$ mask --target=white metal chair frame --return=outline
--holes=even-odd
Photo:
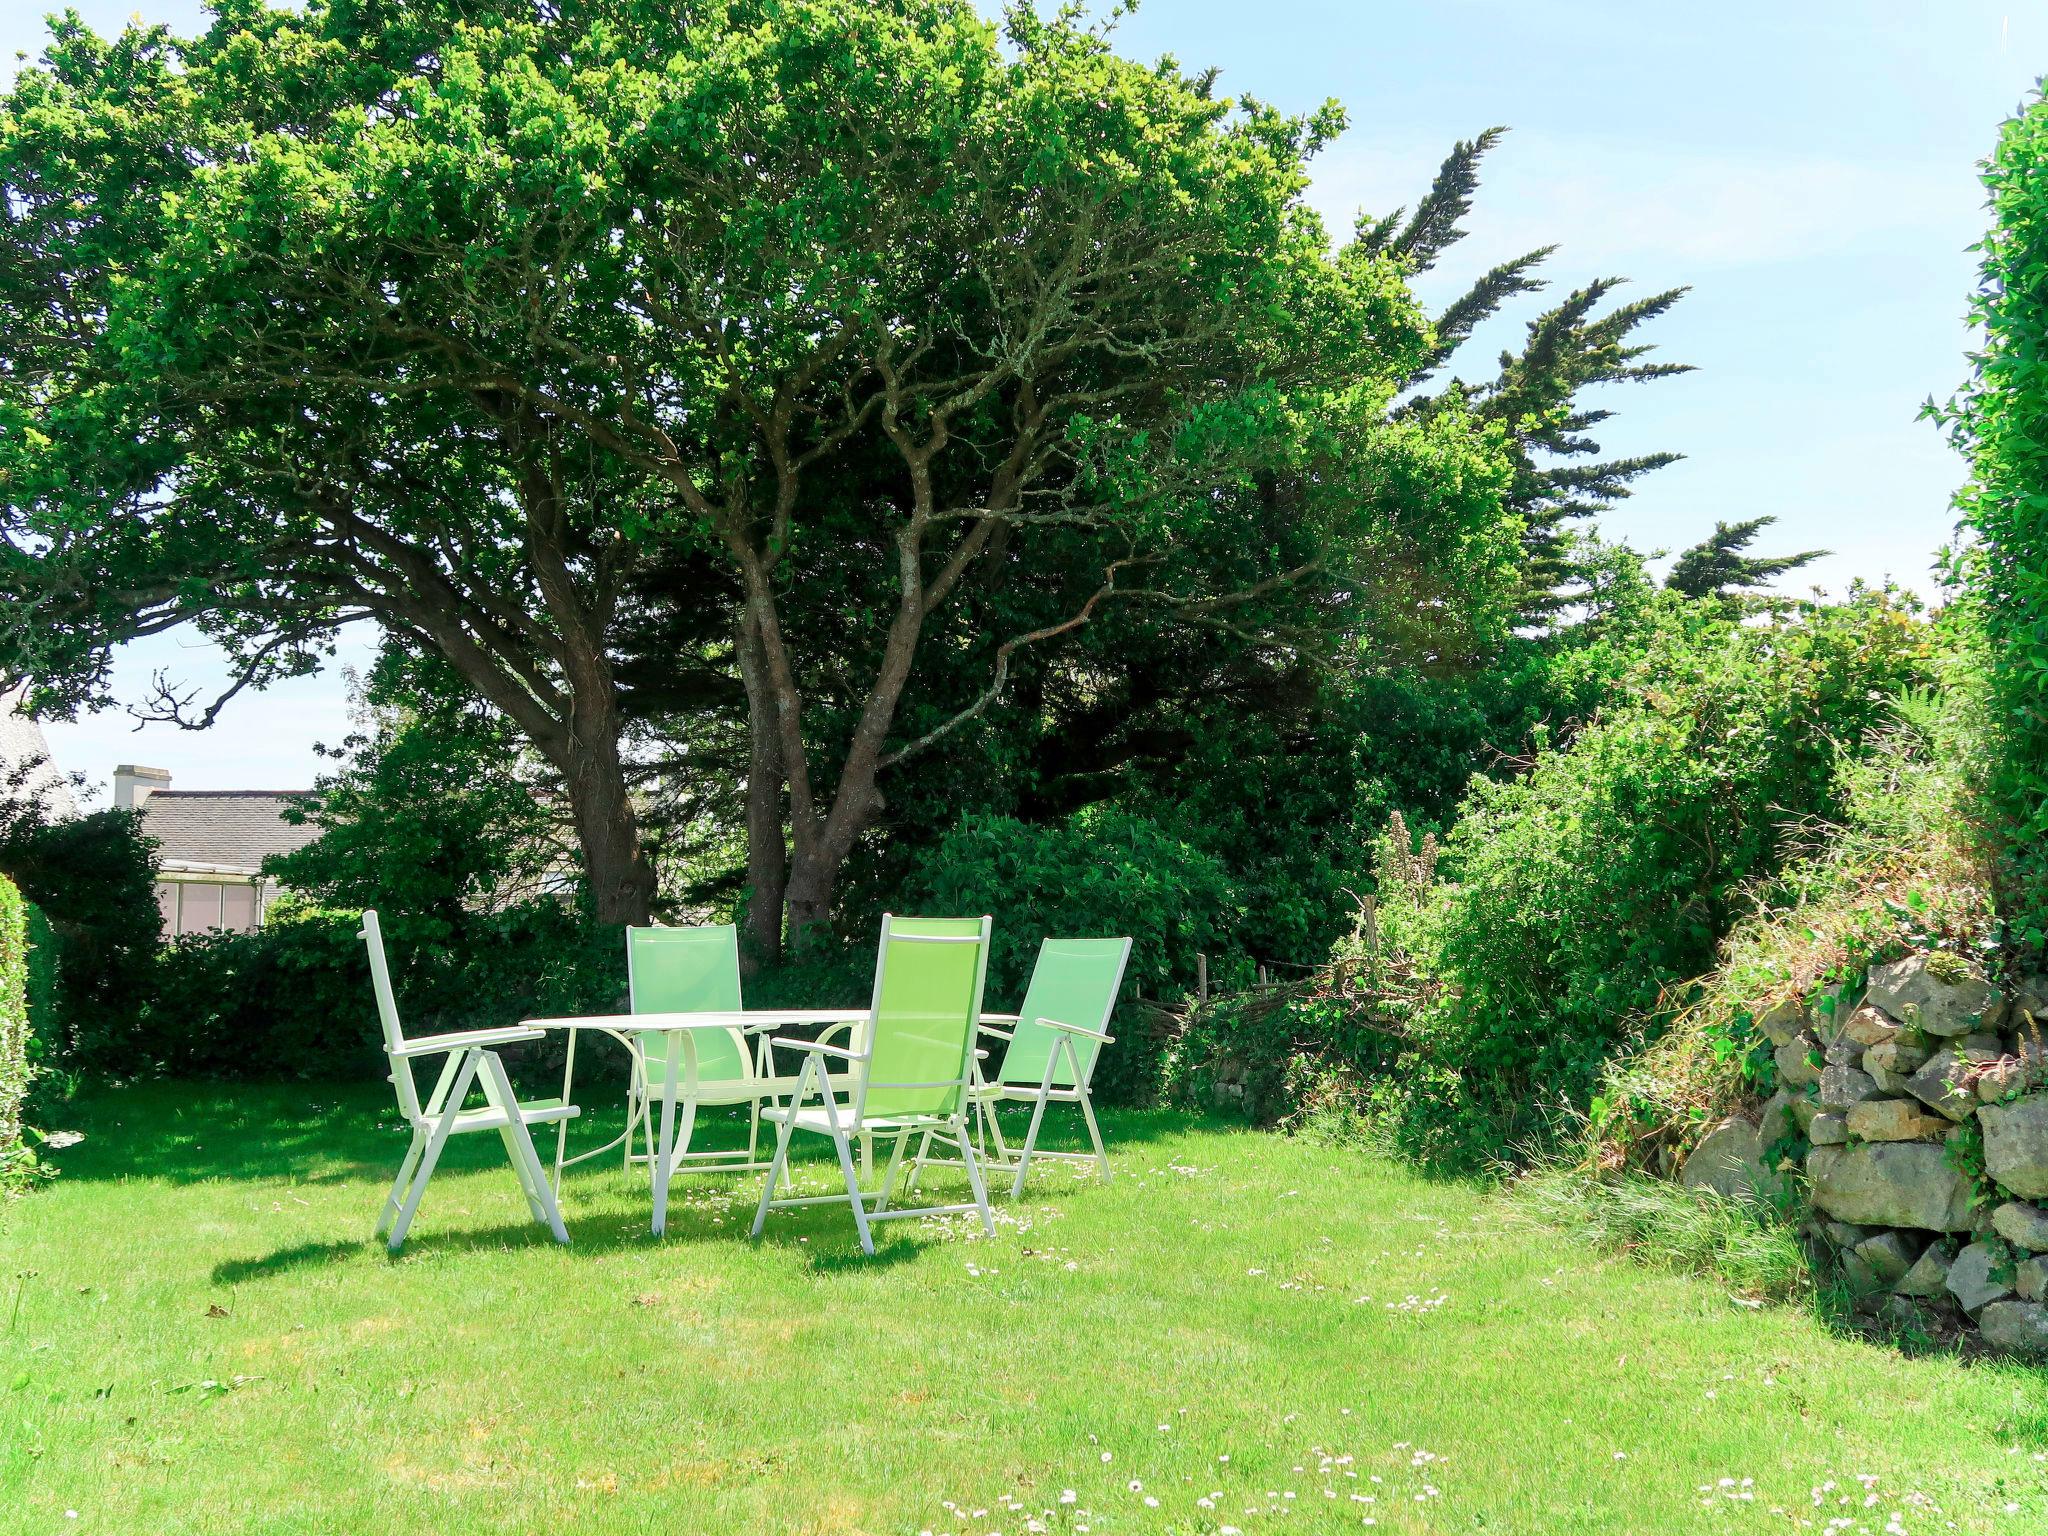
[[[1090,1088],[1101,1047],[1115,1042],[1106,1031],[1120,990],[1129,955],[1128,940],[1102,1013],[1095,1029],[1045,1016],[1034,1017],[1036,1025],[1056,1032],[1042,1078],[1038,1086],[987,1081],[980,1066],[987,1052],[975,1052],[973,1097],[978,1141],[987,1168],[1014,1175],[1010,1198],[1021,1199],[1032,1160],[1096,1164],[1105,1183],[1113,1180],[1113,1172],[1093,1109]],[[1036,1149],[1036,1141],[1048,1103],[1078,1104],[1092,1145],[1092,1152],[1059,1152]],[[1004,1139],[996,1109],[1001,1102],[1030,1103],[1033,1107],[1026,1135],[1014,1153]],[[1018,1014],[981,1013],[980,1032],[1011,1043],[1015,1034],[996,1026],[1022,1022]],[[924,1138],[906,1186],[913,1191],[925,1166],[958,1166],[958,1159],[928,1157],[929,1137]],[[1073,1087],[1055,1086],[1054,1081],[1062,1051],[1066,1056]],[[1099,1048],[1084,1066],[1076,1043],[1083,1038],[1097,1042]],[[992,1157],[986,1150],[991,1139],[996,1149]]]
[[[386,1235],[393,1254],[400,1249],[449,1137],[459,1133],[498,1131],[533,1218],[549,1227],[558,1243],[570,1240],[530,1135],[531,1125],[566,1122],[580,1111],[566,1102],[520,1105],[496,1047],[543,1038],[542,1030],[520,1027],[465,1031],[406,1039],[400,1024],[377,912],[366,909],[359,935],[366,943],[379,1016],[399,1107],[411,1130],[411,1143],[376,1224],[374,1235]],[[447,1057],[434,1087],[422,1105],[411,1065],[416,1058],[438,1054]],[[481,1109],[462,1108],[471,1090],[480,1080],[487,1102]]]
[[[972,1107],[975,1057],[970,1033],[959,1077],[930,1082],[870,1082],[888,951],[891,943],[980,944],[971,1018],[979,1020],[992,920],[984,915],[978,936],[893,933],[894,916],[884,913],[870,1014],[860,1050],[779,1037],[768,1043],[804,1054],[797,1089],[787,1104],[770,1108],[765,1117],[780,1124],[778,1139],[750,1234],[760,1238],[769,1210],[843,1202],[851,1205],[861,1247],[870,1256],[875,1250],[870,1226],[874,1221],[975,1212],[989,1237],[995,1232],[985,1184],[965,1123]],[[973,1197],[972,1203],[890,1209],[891,1194],[909,1139],[921,1133],[926,1147],[934,1135],[945,1135],[959,1148]],[[802,1127],[830,1135],[846,1190],[841,1194],[773,1198],[786,1168],[789,1143],[813,1092],[818,1094],[821,1122]],[[960,1091],[951,1114],[884,1115],[870,1120],[865,1108],[870,1088],[901,1090],[949,1087],[957,1081]],[[850,1144],[856,1136],[863,1140],[864,1165],[868,1137],[890,1139],[893,1147],[879,1187],[863,1191]],[[822,1062],[826,1057],[845,1062],[852,1089],[851,1103],[841,1105]]]

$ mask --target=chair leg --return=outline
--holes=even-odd
[[[989,1136],[993,1139],[996,1149],[996,1161],[998,1166],[1007,1165],[1011,1159],[1011,1154],[1001,1132],[997,1101],[987,1100],[980,1105]]]
[[[438,1114],[414,1173],[412,1182],[389,1233],[388,1245],[391,1252],[398,1253],[443,1149],[452,1131],[452,1127],[477,1073],[481,1051],[469,1050],[460,1053],[464,1059],[452,1075],[445,1067],[441,1082],[448,1088],[445,1097],[441,1097],[441,1086],[437,1084]]]
[[[906,1196],[915,1192],[918,1187],[928,1154],[933,1132],[927,1130],[922,1133],[919,1150],[915,1158],[906,1183]]]
[[[388,1248],[395,1255],[401,1248],[447,1138],[446,1130],[439,1126],[428,1139],[416,1167],[404,1200],[388,1233]]]
[[[970,1139],[963,1124],[957,1131],[957,1142],[960,1148],[975,1202],[979,1210],[986,1235],[992,1238],[995,1234],[995,1229],[988,1201],[987,1193],[979,1164],[970,1145]]]
[[[857,1174],[851,1146],[845,1133],[835,1128],[833,1132],[833,1139],[863,1251],[872,1257],[875,1250],[861,1194],[861,1185]]]
[[[510,1120],[503,1133],[515,1172],[527,1190],[535,1218],[546,1223],[558,1243],[568,1244],[569,1236],[530,1135],[530,1130],[520,1114],[502,1059],[493,1051],[482,1052],[485,1070],[495,1086],[495,1094]]]
[[[891,1194],[911,1132],[905,1131],[896,1138],[883,1178],[876,1208],[878,1212],[887,1210]]]
[[[756,1239],[761,1236],[771,1201],[785,1168],[793,1124],[786,1120],[779,1127],[776,1150],[769,1168],[750,1235]]]
[[[409,1146],[373,1232],[373,1237],[382,1237],[395,1219],[411,1180],[417,1168],[426,1144],[426,1134],[415,1128]]]
[[[1035,1103],[1025,1138],[1019,1150],[1011,1196],[1012,1200],[1021,1199],[1024,1189],[1030,1160],[1039,1131],[1047,1100],[1042,1092]]]
[[[1093,1111],[1089,1095],[1085,1088],[1081,1092],[1079,1103],[1104,1182],[1112,1182],[1113,1173]]]
[[[555,1194],[558,1199],[565,1164],[568,1121],[564,1119],[557,1123],[557,1133],[552,1185]],[[566,1047],[564,1075],[561,1102],[565,1105],[571,1102],[574,1065],[579,1031],[569,1030]]]

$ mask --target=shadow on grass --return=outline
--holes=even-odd
[[[45,1155],[67,1182],[149,1178],[180,1184],[220,1180],[272,1179],[319,1186],[365,1179],[387,1185],[404,1153],[407,1133],[385,1084],[247,1084],[144,1082],[90,1092],[54,1114],[52,1128],[81,1132],[83,1140]],[[1169,1110],[1099,1110],[1110,1150],[1200,1128],[1221,1129],[1231,1123]],[[622,1126],[622,1107],[606,1100],[614,1085],[600,1084],[585,1101],[585,1113],[572,1125],[570,1153],[611,1139]],[[1086,1142],[1078,1114],[1061,1106],[1045,1118],[1039,1145],[1053,1151],[1080,1151]],[[503,1159],[495,1137],[454,1138],[442,1162],[445,1168],[480,1167]],[[743,1125],[710,1115],[700,1118],[700,1146],[743,1145]],[[1028,1113],[1015,1106],[1004,1111],[1005,1133],[1020,1141]],[[552,1162],[552,1140],[545,1133],[535,1138],[544,1162]]]
[[[369,1231],[404,1152],[407,1135],[385,1084],[234,1085],[146,1082],[97,1091],[78,1100],[57,1122],[84,1138],[52,1155],[64,1183],[150,1180],[179,1185],[268,1181],[291,1186],[361,1186],[361,1235],[300,1243],[265,1255],[221,1261],[212,1272],[217,1283],[239,1284],[386,1252]],[[649,1232],[647,1180],[641,1173],[605,1191],[595,1181],[620,1172],[608,1159],[571,1174],[564,1191],[572,1254],[624,1251],[654,1244],[745,1240],[761,1175],[740,1176],[723,1188],[686,1177],[675,1185],[665,1239]],[[901,1222],[876,1227],[877,1255],[861,1254],[847,1209],[824,1205],[772,1214],[762,1242],[777,1249],[807,1248],[812,1269],[828,1274],[902,1263],[930,1246]],[[400,1256],[554,1243],[536,1222],[447,1230],[435,1223],[436,1188],[430,1186],[421,1216]],[[1107,1110],[1101,1114],[1111,1154],[1196,1128],[1223,1129],[1224,1124],[1169,1111]],[[512,1181],[495,1136],[467,1136],[451,1141],[437,1173],[485,1172]],[[599,1104],[572,1125],[571,1153],[615,1136],[623,1120],[619,1106]],[[1063,1109],[1045,1119],[1039,1145],[1049,1151],[1082,1151],[1086,1139],[1078,1114]],[[1025,1198],[1033,1204],[1063,1201],[1093,1181],[1072,1179],[1048,1163],[1042,1175],[1035,1171]],[[699,1118],[699,1147],[744,1146],[744,1116]],[[831,1171],[830,1149],[797,1142],[791,1164],[800,1174]],[[1004,1111],[1005,1134],[1021,1140],[1025,1113]],[[994,1174],[990,1194],[998,1209],[1007,1201],[1007,1178]],[[552,1162],[553,1140],[544,1133],[535,1140],[544,1162]],[[959,1170],[931,1174],[952,1182]]]
[[[301,1242],[254,1258],[226,1260],[215,1265],[210,1274],[215,1284],[234,1286],[357,1259],[400,1261],[425,1255],[509,1249],[563,1247],[568,1254],[595,1254],[706,1243],[754,1242],[745,1229],[712,1221],[709,1209],[672,1204],[666,1235],[653,1236],[645,1214],[589,1213],[570,1222],[571,1243],[559,1246],[543,1225],[533,1221],[454,1229],[414,1226],[399,1254],[391,1254],[383,1237]],[[930,1245],[887,1223],[877,1224],[875,1255],[861,1252],[849,1209],[823,1205],[772,1213],[758,1245],[787,1252],[805,1250],[810,1270],[820,1274],[874,1270],[913,1260]],[[747,1224],[751,1225],[752,1199],[733,1202],[733,1211],[744,1205]]]

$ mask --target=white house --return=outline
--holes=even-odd
[[[316,828],[285,822],[282,810],[300,792],[268,790],[174,790],[167,770],[137,765],[120,765],[114,775],[115,805],[140,809],[144,833],[159,841],[157,891],[166,937],[213,930],[247,932],[261,925],[267,905],[276,897],[276,885],[262,876],[260,865],[267,856],[295,851],[317,836]]]

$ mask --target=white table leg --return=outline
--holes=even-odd
[[[668,1055],[665,1063],[659,1143],[653,1162],[654,1173],[652,1231],[655,1236],[664,1235],[670,1186],[678,1156],[687,1150],[693,1130],[697,1096],[697,1063],[694,1037],[686,1030],[665,1031],[668,1038]],[[679,1145],[676,1122],[677,1098],[676,1086],[677,1050],[685,1051],[688,1093]]]

